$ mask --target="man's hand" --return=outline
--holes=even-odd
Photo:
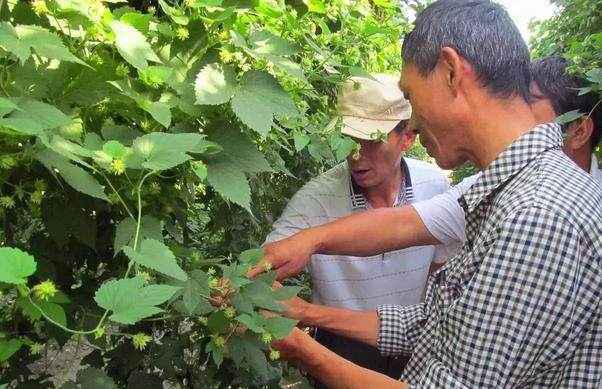
[[[264,257],[260,263],[251,269],[248,274],[249,277],[254,277],[270,269],[276,271],[278,280],[282,280],[299,274],[305,267],[316,250],[316,246],[314,242],[311,238],[312,235],[311,230],[305,230],[290,237],[279,241],[267,244],[263,247]]]

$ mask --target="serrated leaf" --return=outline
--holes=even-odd
[[[223,161],[213,161],[209,164],[208,169],[207,181],[211,187],[221,195],[224,199],[235,203],[250,211],[251,193],[250,186],[244,173],[240,170],[236,170],[231,162]]]
[[[3,362],[7,360],[15,353],[20,349],[23,344],[22,340],[16,339],[11,339],[7,341],[3,340],[0,340],[0,362]]]
[[[269,374],[268,369],[269,365],[262,349],[263,345],[255,337],[248,335],[240,337],[234,337],[230,342],[230,353],[234,362],[238,368],[246,369],[255,377],[257,377],[261,380]]]
[[[136,226],[136,221],[131,218],[124,218],[117,226],[115,231],[114,250],[115,255],[121,251],[124,246],[128,246],[133,247],[133,241],[135,236]],[[148,238],[163,242],[163,223],[155,217],[148,215],[142,217],[139,235],[139,241],[141,241]]]
[[[213,63],[205,66],[197,75],[194,86],[196,101],[194,103],[204,105],[216,105],[228,102],[232,97],[236,89],[235,77],[233,69],[230,66],[217,63]]]
[[[195,270],[190,273],[187,281],[179,285],[183,288],[181,292],[183,305],[189,315],[193,315],[201,303],[206,301],[205,296],[209,295],[208,277],[206,273],[201,270]]]
[[[249,299],[254,306],[276,312],[282,312],[283,308],[274,297],[271,287],[262,282],[255,282],[242,287],[240,293],[245,299]]]
[[[158,122],[167,128],[171,125],[171,114],[170,107],[167,103],[160,101],[152,101],[146,96],[139,93],[133,88],[129,79],[128,80],[116,81],[109,81],[108,83],[114,86],[118,89],[125,95],[133,99],[139,107],[147,112]]]
[[[280,301],[284,300],[288,300],[294,297],[299,293],[302,288],[303,287],[295,286],[283,286],[283,287],[276,289],[273,294],[275,299]]]
[[[186,281],[188,277],[178,264],[174,255],[166,245],[154,239],[144,239],[141,244],[139,250],[135,251],[129,246],[124,247],[124,252],[130,259],[136,263],[182,281]]]
[[[93,367],[89,367],[79,371],[77,375],[77,384],[79,384],[81,388],[92,389],[117,389],[117,387],[111,378],[105,373],[101,370]]]
[[[70,124],[73,120],[54,106],[35,100],[23,100],[18,102],[19,110],[15,110],[9,115],[4,118],[0,119],[0,126],[4,126],[26,135],[37,135],[41,134],[43,130],[55,128]]]
[[[285,92],[275,79],[270,75],[266,73],[258,71],[250,71],[244,74],[239,87],[233,97],[231,103],[233,111],[241,121],[264,137],[267,135],[273,124],[273,117],[286,115],[291,116],[299,115],[297,109],[289,94]]]
[[[224,332],[228,327],[230,321],[225,315],[225,314],[222,310],[218,310],[209,315],[207,323],[207,328],[211,333],[218,334]]]
[[[222,147],[222,151],[216,156],[215,160],[226,160],[233,165],[236,169],[244,171],[245,173],[252,174],[273,171],[265,158],[264,154],[259,151],[257,147],[249,137],[239,131],[227,130],[223,130],[211,136],[211,140]]]
[[[126,279],[114,280],[103,283],[96,293],[94,298],[99,306],[112,312],[111,319],[117,322],[125,324],[133,324],[142,319],[153,315],[163,311],[156,306],[168,301],[180,288],[167,285],[154,285],[144,286],[144,281],[138,277]]]
[[[264,321],[256,315],[242,314],[235,318],[240,323],[244,325],[250,330],[256,333],[260,334],[264,332]]]
[[[134,140],[133,145],[134,154],[142,159],[142,167],[157,171],[170,169],[191,159],[192,157],[186,153],[202,153],[210,151],[218,150],[219,146],[212,142],[206,141],[201,134],[190,133],[172,134],[155,132],[150,134],[145,135]]]
[[[266,331],[272,335],[274,339],[279,340],[284,338],[290,334],[290,333],[296,325],[298,321],[283,317],[279,317],[275,317],[267,318],[264,327]]]
[[[173,69],[165,66],[149,66],[139,71],[140,78],[147,84],[153,86],[157,86],[165,84],[167,80],[171,77],[173,73]]]
[[[27,282],[26,278],[33,274],[36,270],[37,264],[34,258],[27,253],[16,248],[6,247],[0,247],[0,282],[16,284],[24,284]]]
[[[25,43],[26,42],[21,41],[14,27],[10,23],[6,22],[2,22],[0,25],[0,47],[7,51],[12,53],[19,59],[22,64],[28,59],[31,53],[30,46]]]
[[[555,123],[559,124],[560,125],[566,124],[578,119],[584,116],[585,115],[577,110],[573,110],[560,115],[555,119]]]
[[[240,262],[246,265],[254,265],[256,264],[263,258],[264,254],[263,249],[259,248],[257,249],[250,249],[240,253],[239,258]]]
[[[143,69],[148,66],[148,61],[159,62],[160,64],[161,61],[154,52],[143,34],[135,28],[123,22],[115,20],[111,22],[110,26],[115,35],[115,44],[118,51],[127,62],[138,69]]]

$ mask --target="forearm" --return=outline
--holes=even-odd
[[[327,224],[301,232],[307,239],[313,243],[315,253],[339,255],[369,256],[404,248],[415,246],[437,244],[439,243],[430,233],[412,206],[406,206],[401,208],[385,208],[372,210],[349,216]]]
[[[408,388],[407,384],[370,370],[358,366],[334,353],[318,343],[309,336],[298,335],[296,343],[296,347],[294,359],[306,369],[312,376],[317,378],[329,388],[334,389],[366,389],[364,388],[403,389]]]
[[[336,308],[308,303],[304,303],[291,316],[298,320],[303,324],[309,326],[317,327],[339,335],[365,343],[375,347],[377,346],[379,327],[379,320],[376,311],[358,311],[347,309]]]

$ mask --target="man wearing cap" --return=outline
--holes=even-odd
[[[265,242],[271,242],[283,239],[307,228],[327,223],[349,215],[373,208],[397,207],[430,198],[447,190],[449,183],[442,171],[434,166],[424,162],[402,157],[403,152],[409,149],[415,139],[415,133],[408,128],[411,106],[398,88],[398,77],[384,74],[376,74],[372,78],[353,78],[345,84],[339,96],[339,111],[343,118],[342,133],[354,138],[361,146],[360,151],[349,157],[346,163],[338,165],[309,182],[292,198]],[[381,254],[370,259],[339,255],[314,255],[306,268],[312,279],[312,299],[314,303],[333,307],[353,309],[373,309],[382,304],[411,305],[421,301],[429,269],[433,261],[445,260],[445,252],[433,246],[420,246]],[[398,378],[403,367],[403,360],[380,356],[376,348],[318,329],[315,338],[328,348],[362,366]]]

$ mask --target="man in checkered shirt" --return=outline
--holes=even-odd
[[[562,153],[562,133],[556,124],[537,125],[529,106],[529,53],[517,30],[504,10],[487,0],[440,0],[425,9],[417,18],[414,31],[404,40],[404,67],[401,86],[412,102],[417,129],[428,151],[443,168],[452,168],[470,159],[483,173],[459,201],[466,214],[466,241],[459,254],[429,280],[424,303],[406,307],[380,306],[376,312],[340,311],[320,320],[321,310],[314,310],[309,321],[321,321],[326,328],[379,347],[385,355],[412,354],[400,382],[356,366],[329,352],[298,329],[276,346],[288,358],[299,362],[332,388],[426,387],[551,387],[598,388],[602,372],[602,327],[600,298],[602,283],[602,191],[595,181]],[[396,212],[387,209],[370,211],[303,232],[266,247],[266,260],[271,262],[282,278],[299,271],[312,253],[370,255],[404,246],[397,234],[406,221]]]

